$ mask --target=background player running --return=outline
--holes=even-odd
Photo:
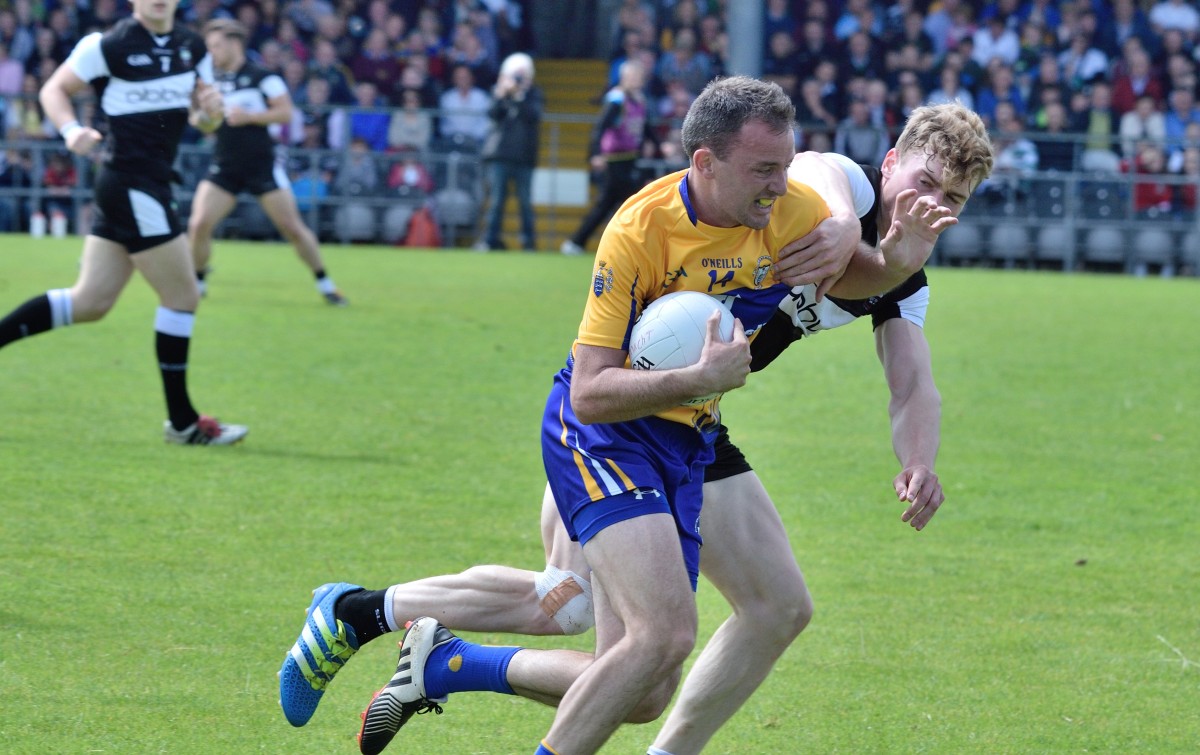
[[[285,83],[280,76],[248,60],[245,53],[246,28],[232,19],[217,19],[205,25],[203,35],[215,69],[216,85],[223,96],[226,111],[224,122],[217,131],[213,160],[207,177],[200,181],[193,200],[188,230],[195,269],[201,292],[205,292],[205,277],[212,251],[212,238],[215,227],[236,208],[237,195],[244,192],[255,196],[266,215],[279,232],[294,248],[300,259],[314,273],[317,288],[327,302],[338,307],[349,303],[327,274],[316,236],[302,221],[285,169],[278,158],[276,144],[268,129],[272,125],[291,121],[293,104]]]
[[[71,99],[92,84],[109,126],[109,147],[94,185],[96,217],[92,231],[85,239],[79,276],[73,288],[51,290],[24,303],[0,322],[0,347],[21,338],[77,323],[97,321],[109,313],[136,268],[160,297],[155,319],[156,349],[169,413],[164,432],[168,443],[229,445],[248,434],[245,426],[223,424],[194,410],[186,386],[189,347],[199,298],[187,244],[172,195],[173,162],[187,122],[208,133],[220,126],[223,106],[220,94],[212,85],[212,65],[200,35],[173,24],[178,0],[132,0],[133,16],[116,23],[108,32],[86,35],[40,89],[40,103],[72,152],[86,156],[103,138],[99,132],[78,122]]]

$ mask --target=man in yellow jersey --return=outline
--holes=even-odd
[[[651,721],[663,712],[678,683],[681,665],[694,646],[696,629],[694,592],[699,566],[701,484],[719,423],[718,397],[697,407],[683,405],[695,396],[721,393],[742,386],[750,368],[749,340],[773,315],[792,286],[775,278],[776,250],[807,233],[829,213],[812,189],[786,179],[794,155],[791,104],[776,86],[736,76],[710,84],[692,107],[683,129],[684,147],[692,157],[692,169],[652,182],[620,210],[601,241],[579,338],[552,388],[543,424],[544,461],[559,511],[572,537],[580,541],[594,575],[597,642],[594,664],[576,653],[481,647],[461,641],[430,617],[413,622],[404,639],[396,675],[368,707],[359,741],[363,753],[379,752],[413,714],[439,709],[450,691],[492,690],[544,700],[558,700],[564,678],[576,679],[561,700],[558,716],[538,753],[596,752],[622,721]],[[644,306],[665,293],[696,289],[725,299],[738,319],[731,342],[715,338],[715,318],[699,364],[678,370],[638,373],[627,368],[628,331]],[[889,289],[894,273],[881,264],[854,279],[875,293]],[[943,218],[949,213],[928,201],[923,211]],[[352,585],[328,585],[329,598],[349,591]],[[337,656],[323,672],[330,678],[345,659]],[[325,598],[313,602],[323,615]]]

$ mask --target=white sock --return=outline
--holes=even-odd
[[[393,613],[394,593],[399,585],[393,585],[388,588],[385,593],[384,617],[390,631],[398,631],[402,628],[398,624]]]
[[[175,310],[160,306],[156,308],[155,325],[155,330],[163,334],[184,338],[192,338],[195,319],[194,313]]]
[[[51,306],[52,328],[66,327],[73,323],[73,305],[69,289],[53,289],[47,291],[47,297]]]
[[[647,751],[647,755],[673,755],[667,751],[651,746]]]
[[[332,279],[328,276],[325,277],[317,280],[316,285],[319,291],[323,294],[328,294],[336,292],[336,287]]]

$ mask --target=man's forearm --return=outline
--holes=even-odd
[[[940,398],[936,391],[925,390],[914,393],[902,400],[893,399],[889,407],[891,422],[893,447],[902,469],[922,465],[933,470],[940,442]]]

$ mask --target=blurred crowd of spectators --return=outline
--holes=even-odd
[[[995,178],[983,188],[984,193],[1012,186],[1013,177],[1040,171],[1076,171],[1189,176],[1187,182],[1135,182],[1134,208],[1149,215],[1195,211],[1195,181],[1200,179],[1200,110],[1197,106],[1200,15],[1193,0],[991,0],[983,3],[954,0],[879,2],[864,0],[767,1],[764,73],[793,94],[809,149],[833,149],[863,162],[878,162],[893,137],[914,107],[957,99],[977,111],[993,131],[998,153]]]
[[[1200,169],[1200,109],[1197,105],[1200,17],[1195,0],[992,0],[984,3],[961,0],[765,0],[762,75],[779,83],[797,103],[800,148],[839,151],[863,163],[878,163],[913,107],[956,99],[978,111],[997,136],[997,177],[1031,171],[1078,170],[1197,176]],[[490,127],[487,112],[500,61],[513,51],[533,51],[532,0],[189,0],[179,9],[184,22],[197,28],[211,18],[235,17],[250,30],[248,55],[283,76],[298,107],[278,136],[286,144],[358,154],[329,156],[321,168],[332,188],[340,180],[429,185],[430,177],[411,159],[373,172],[362,152],[476,149]],[[677,125],[703,84],[729,69],[728,0],[619,0],[600,24],[598,49],[612,49],[610,86],[622,61],[637,58],[650,73],[647,91],[657,129],[656,157],[680,165]],[[0,3],[0,114],[7,138],[57,139],[37,104],[37,89],[85,32],[106,27],[129,10],[124,0],[14,0]],[[1139,191],[1138,203],[1195,206],[1195,193],[1167,183],[1168,191]],[[23,160],[9,153],[0,176],[0,185],[10,185]],[[295,173],[312,166],[293,163]]]

